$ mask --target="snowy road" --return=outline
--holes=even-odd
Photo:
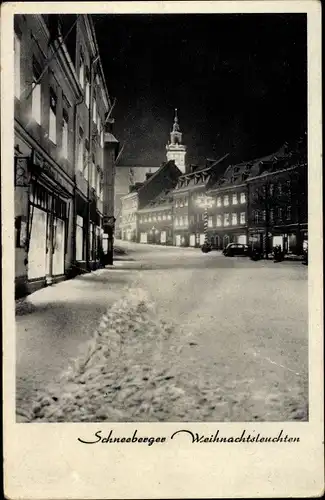
[[[32,390],[44,385],[65,367],[69,358],[77,355],[88,335],[92,334],[107,306],[125,293],[124,285],[143,291],[153,304],[155,321],[159,324],[161,320],[171,321],[174,328],[169,338],[159,347],[154,343],[161,373],[168,373],[164,379],[175,382],[175,394],[156,396],[163,389],[153,379],[152,387],[142,391],[130,406],[128,383],[135,384],[131,372],[122,385],[107,381],[107,387],[118,387],[119,397],[105,395],[110,401],[111,414],[106,413],[107,420],[145,420],[264,421],[307,420],[308,327],[307,322],[307,268],[298,262],[286,262],[275,264],[271,261],[253,262],[246,258],[227,258],[216,252],[202,254],[199,250],[155,247],[122,243],[128,250],[129,261],[117,262],[114,270],[108,269],[58,285],[62,290],[61,299],[52,307],[39,310],[17,318],[18,365],[17,401],[29,398]],[[152,345],[145,337],[145,326],[134,344],[137,356],[129,345],[125,354],[125,372],[128,364],[133,363],[135,367],[145,365]],[[30,330],[36,322],[42,332],[32,342],[24,332],[26,324]],[[80,412],[75,411],[74,403],[70,401],[71,421],[76,420]],[[122,356],[119,367],[115,362],[114,369],[122,379]],[[141,375],[136,385],[143,384],[148,378]],[[159,400],[157,412],[152,410],[154,403]],[[91,413],[95,407],[93,401],[87,410]],[[122,305],[117,317],[124,314]],[[90,416],[84,415],[82,420],[91,420]],[[63,412],[60,417],[63,421],[67,414]],[[97,417],[105,421],[105,414]]]

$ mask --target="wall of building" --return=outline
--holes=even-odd
[[[78,16],[74,31],[76,67],[72,62],[63,39],[66,28],[60,30],[60,15],[15,15],[15,172],[16,280],[18,295],[70,275],[73,267],[81,267],[76,265],[78,241],[83,247],[82,260],[98,261],[103,205],[103,138],[102,125],[109,107],[109,100],[101,67],[97,66],[97,76],[94,80],[94,100],[97,105],[91,106],[91,91],[87,106],[86,69],[93,54],[97,52],[94,32],[88,16]],[[83,131],[83,147],[88,136],[89,155],[84,155],[78,163],[78,131],[81,126]],[[78,215],[83,217],[82,237],[78,239],[76,223]],[[80,51],[82,46],[84,64],[80,69]],[[18,180],[17,171],[23,172],[24,182]],[[115,175],[111,165],[109,175]],[[22,244],[24,230],[27,236]],[[68,47],[73,51],[70,38]],[[93,108],[95,120],[91,115]],[[110,204],[114,198],[112,193]],[[112,178],[110,184],[114,185]]]

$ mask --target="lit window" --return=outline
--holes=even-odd
[[[49,137],[51,141],[55,144],[56,144],[56,109],[57,99],[55,94],[51,88],[50,93],[50,106],[49,127]]]
[[[100,144],[102,148],[104,145],[104,133],[102,129],[100,136]]]
[[[100,192],[101,188],[100,190],[101,180],[101,174],[99,170],[97,170],[96,190],[98,197],[100,194]]]
[[[85,74],[84,76],[85,70],[85,69],[83,57],[84,56],[80,55],[80,59],[79,74],[79,81],[82,88],[84,88],[85,78]]]
[[[92,159],[91,168],[91,178],[90,180],[91,186],[94,190],[96,187],[96,168],[94,160],[94,158]]]
[[[188,206],[188,198],[185,198],[184,202],[184,206]]]
[[[168,214],[167,219],[170,220],[171,220],[172,216],[171,218],[171,214]]]
[[[240,203],[242,204],[246,202],[246,193],[242,192],[241,194],[240,192]]]
[[[287,212],[286,216],[287,220],[291,220],[291,206],[287,206]]]
[[[94,97],[93,102],[93,121],[96,125],[97,111],[97,107],[96,100]]]
[[[86,140],[85,147],[83,151],[82,165],[82,169],[84,178],[88,181],[91,174],[89,171],[89,160],[90,162],[89,153],[89,143],[87,139]]]
[[[221,197],[217,197],[217,206],[220,207],[222,206],[222,201]]]
[[[85,102],[87,107],[89,108],[90,102],[90,86],[88,78],[86,77],[85,94]]]
[[[217,215],[217,224],[215,224],[219,227],[223,226],[222,225],[222,217],[221,215]]]
[[[255,224],[258,224],[260,220],[260,214],[258,210],[255,210],[254,215],[254,220]]]
[[[224,226],[229,226],[229,213],[225,213],[224,216]]]
[[[225,196],[224,197],[224,206],[228,206],[229,204],[229,196],[227,195]]]
[[[15,32],[14,39],[14,84],[15,96],[20,99],[21,89],[21,85],[20,81],[21,77],[21,41],[19,36]]]
[[[232,213],[232,225],[237,225],[237,213]]]
[[[211,228],[213,227],[213,220],[212,216],[209,216],[208,219],[208,227]]]
[[[186,226],[187,228],[188,224],[188,217],[186,214],[184,217],[184,226]]]
[[[32,97],[32,116],[35,121],[39,124],[41,124],[41,84],[39,83],[35,85],[36,81],[36,77],[34,74],[33,80],[34,80],[33,84]]]
[[[163,214],[162,217],[163,220],[166,220],[166,214]]]
[[[180,216],[179,221],[179,225],[182,226],[183,226],[183,218],[184,217]]]
[[[62,137],[62,154],[64,158],[68,158],[68,114],[64,109],[63,111],[63,118]]]
[[[79,128],[78,147],[78,158],[77,162],[79,171],[82,172],[83,172],[83,159],[84,153],[83,136],[83,132],[81,128]]]
[[[237,195],[236,193],[232,195],[232,203],[233,205],[237,205],[238,201],[237,200]]]
[[[246,216],[245,212],[241,212],[240,215],[240,222],[241,224],[245,224],[246,220]]]
[[[97,124],[98,132],[100,132],[101,128],[101,120],[99,114],[97,117]]]

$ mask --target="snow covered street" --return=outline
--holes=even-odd
[[[227,258],[217,252],[203,254],[199,249],[158,247],[118,242],[129,251],[125,260],[117,261],[113,267],[97,271],[34,293],[28,299],[28,308],[17,314],[16,330],[17,342],[17,421],[23,421],[234,421],[283,421],[308,419],[308,373],[307,268],[299,262],[252,261],[244,257]]]

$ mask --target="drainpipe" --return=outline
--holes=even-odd
[[[89,242],[90,236],[90,168],[92,157],[92,129],[93,115],[93,111],[94,81],[95,83],[94,74],[94,68],[99,59],[99,55],[94,57],[91,63],[90,74],[90,93],[89,124],[89,128],[88,132],[89,142],[89,153],[87,169],[88,174],[87,197],[87,219],[86,242],[86,266],[88,271],[90,271],[90,240]]]

